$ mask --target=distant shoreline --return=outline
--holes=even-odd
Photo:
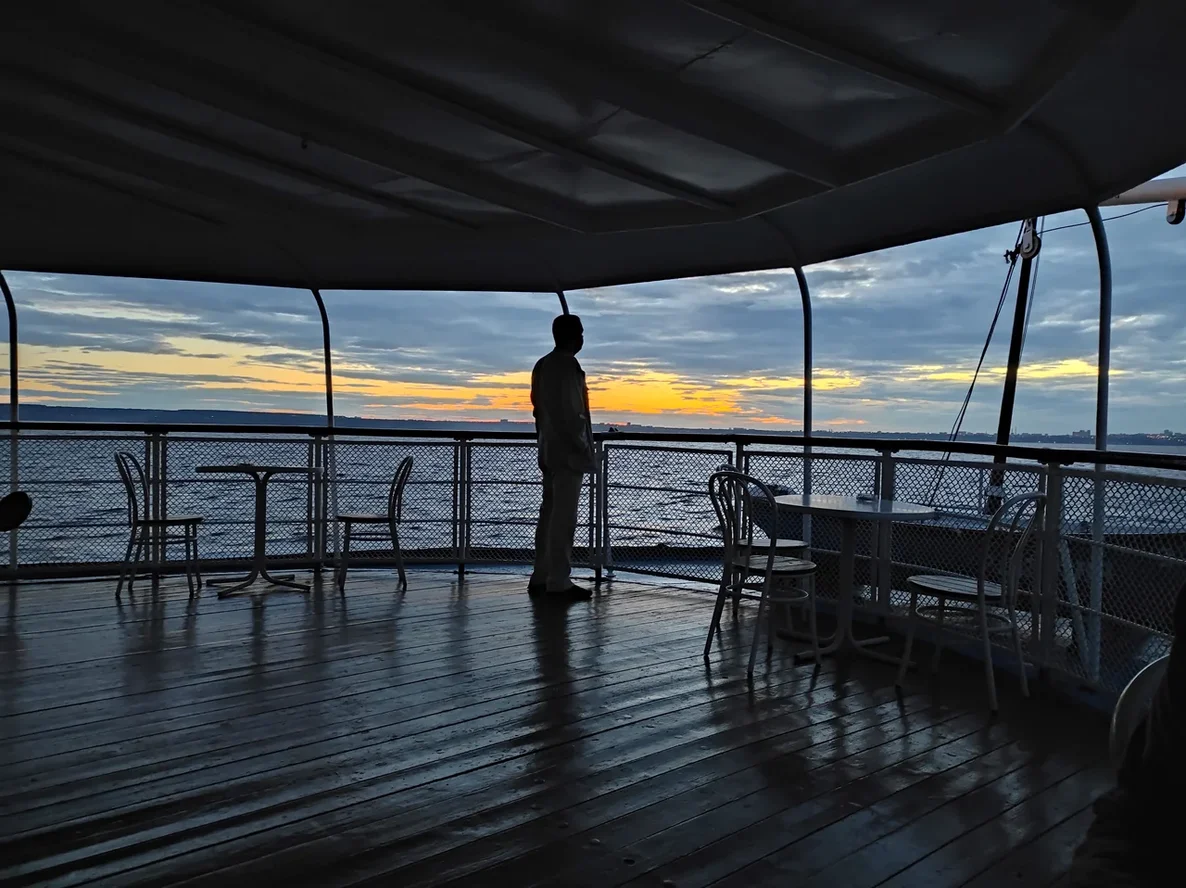
[[[21,419],[30,421],[97,423],[258,425],[264,427],[274,425],[315,425],[324,422],[324,416],[319,414],[216,410],[161,410],[28,404],[21,407]],[[533,423],[506,420],[465,422],[454,421],[378,419],[338,416],[335,423],[341,428],[382,428],[403,430],[470,431],[534,431]],[[795,429],[697,428],[631,424],[597,424],[595,430],[606,431],[612,428],[622,431],[681,434],[700,432],[737,432],[751,434],[793,433]],[[1186,446],[1186,433],[1113,433],[1107,438],[1110,444],[1161,446]],[[894,432],[855,430],[826,430],[817,428],[814,433],[833,437],[851,437],[943,441],[948,434],[936,432]],[[1011,437],[1012,443],[1064,444],[1091,447],[1094,439],[1089,435],[1015,432]],[[993,443],[996,435],[986,432],[966,432],[960,435],[960,441]],[[0,419],[7,420],[9,416],[8,404],[0,404]]]

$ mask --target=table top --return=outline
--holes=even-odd
[[[320,467],[312,467],[305,465],[260,465],[249,463],[240,463],[236,464],[210,465],[196,467],[196,473],[235,473],[258,474],[294,473],[311,474],[318,474],[322,471]]]
[[[937,514],[933,507],[909,502],[883,499],[867,501],[850,496],[790,494],[775,497],[777,505],[796,511],[834,515],[838,517],[877,521],[908,520],[923,520],[935,518]]]

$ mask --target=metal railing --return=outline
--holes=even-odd
[[[892,621],[903,612],[907,576],[918,572],[975,574],[993,490],[994,459],[1010,458],[1001,475],[1007,493],[1046,492],[1049,518],[1027,574],[1027,653],[1040,665],[1099,691],[1116,692],[1142,664],[1166,649],[1174,596],[1186,582],[1186,460],[1174,456],[874,439],[813,438],[808,452],[801,437],[697,433],[688,435],[626,434],[598,436],[598,471],[589,477],[582,499],[574,561],[596,571],[628,571],[716,584],[720,577],[721,542],[705,481],[719,465],[734,465],[786,491],[843,494],[870,493],[934,505],[939,515],[932,521],[866,530],[858,540],[858,602],[865,616]],[[338,429],[334,439],[325,428],[87,425],[22,423],[0,438],[0,459],[8,459],[13,484],[33,495],[36,510],[23,528],[3,539],[8,578],[113,574],[127,542],[125,499],[113,462],[116,451],[130,451],[146,466],[152,515],[203,514],[201,549],[205,569],[233,568],[247,561],[252,543],[252,487],[247,478],[197,474],[200,464],[255,462],[335,469],[339,510],[382,511],[391,477],[401,458],[411,454],[415,464],[405,495],[401,536],[407,560],[414,562],[457,565],[530,562],[540,491],[533,438],[521,433],[414,432],[378,429]],[[269,490],[268,548],[271,558],[295,566],[323,567],[334,560],[330,484],[324,474],[276,476]],[[835,594],[840,527],[826,516],[771,516],[768,532],[807,539],[820,569],[817,590],[825,602]],[[157,570],[168,573],[181,567],[156,550]],[[373,563],[391,563],[380,545]]]

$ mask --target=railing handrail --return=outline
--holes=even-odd
[[[908,451],[986,456],[1068,466],[1079,464],[1186,471],[1186,457],[1121,450],[1076,449],[901,438],[840,437],[821,435],[805,436],[785,433],[709,432],[615,432],[596,432],[594,438],[607,442],[633,442],[704,443],[752,445],[757,444],[875,451],[879,453]],[[401,429],[373,427],[298,425],[191,423],[142,423],[39,421],[0,421],[0,430],[27,432],[94,432],[135,434],[274,435],[360,437],[463,441],[532,441],[536,436],[530,431],[500,430]]]

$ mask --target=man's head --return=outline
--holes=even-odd
[[[584,340],[583,326],[579,317],[575,315],[560,315],[555,318],[552,324],[552,332],[556,347],[561,350],[576,354],[582,349]]]

